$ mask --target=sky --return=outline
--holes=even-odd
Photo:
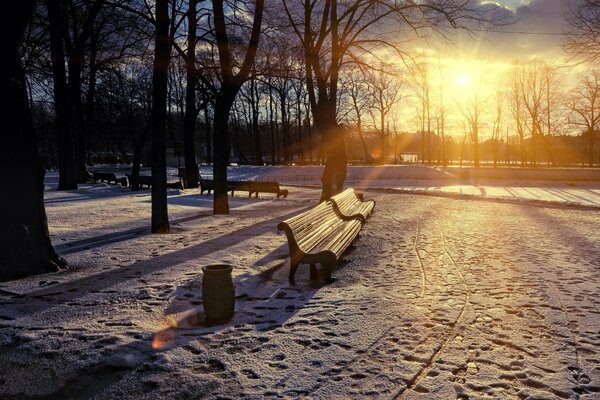
[[[518,32],[513,34],[509,33],[492,33],[486,35],[490,42],[487,50],[499,57],[507,58],[564,57],[560,48],[561,34],[566,27],[566,23],[564,19],[564,13],[569,3],[567,0],[497,0],[496,3],[500,6],[506,7],[516,18],[517,22],[505,28],[505,31]]]
[[[452,109],[462,102],[471,101],[473,94],[487,102],[486,112],[494,108],[496,92],[506,84],[506,76],[514,61],[542,60],[560,66],[561,75],[564,74],[564,89],[576,83],[576,74],[579,68],[574,68],[561,48],[562,34],[567,27],[564,15],[566,8],[572,0],[496,0],[483,2],[494,5],[515,22],[502,28],[493,27],[504,32],[477,31],[470,35],[460,33],[451,39],[451,43],[434,39],[418,44],[424,55],[431,55],[431,63],[442,65],[444,82],[445,100]],[[456,110],[451,110],[453,131],[462,132],[462,118]],[[410,130],[415,123],[409,118],[414,109],[404,109],[402,128]],[[434,86],[438,85],[435,75],[432,82]],[[487,112],[483,119],[488,118]]]

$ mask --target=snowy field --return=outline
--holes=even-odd
[[[335,283],[324,285],[309,282],[307,266],[300,266],[295,285],[288,282],[289,263],[286,237],[275,228],[279,222],[317,203],[318,167],[281,168],[232,168],[234,179],[276,179],[291,191],[287,199],[274,199],[270,193],[249,200],[243,191],[230,199],[231,215],[211,216],[212,198],[196,190],[168,191],[172,234],[149,235],[150,198],[148,189],[138,192],[108,184],[89,184],[74,192],[55,192],[56,174],[47,175],[46,205],[51,236],[57,251],[69,261],[69,270],[0,284],[0,399],[197,399],[261,399],[266,398],[375,399],[592,399],[600,397],[600,185],[592,170],[576,177],[572,171],[555,171],[551,179],[532,173],[512,182],[504,177],[460,177],[452,170],[349,167],[349,186],[364,188],[365,197],[377,200],[375,213],[364,226],[355,248],[334,271]],[[233,264],[237,300],[235,316],[228,324],[205,326],[201,298],[202,266],[216,263]]]

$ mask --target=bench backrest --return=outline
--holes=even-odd
[[[356,195],[354,189],[349,188],[331,198],[331,200],[336,203],[340,210],[345,210],[351,207],[356,203],[360,203],[360,201]]]
[[[301,250],[312,249],[319,240],[331,230],[333,226],[339,224],[341,220],[336,214],[330,201],[320,203],[315,207],[305,212],[281,222],[278,226],[278,230],[288,230],[292,233],[297,244]]]
[[[280,187],[278,183],[277,182],[265,181],[254,181],[256,182],[251,182],[251,186],[256,190],[266,192],[272,192],[276,193],[280,191]]]
[[[201,178],[200,181],[201,188],[214,190],[214,182],[213,180],[205,179]]]

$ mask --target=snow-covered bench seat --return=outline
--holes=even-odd
[[[364,222],[372,214],[375,204],[374,200],[363,201],[362,195],[358,195],[353,188],[349,188],[330,198],[335,211],[342,219],[347,220],[358,219]]]
[[[279,223],[278,229],[285,232],[288,240],[290,259],[290,271],[289,278],[292,282],[297,269],[300,262],[310,264],[310,279],[316,279],[318,275],[316,264],[321,264],[327,279],[331,279],[331,274],[336,263],[357,237],[362,226],[362,222],[357,219],[346,221],[342,219],[335,213],[332,202],[326,201],[307,211]]]

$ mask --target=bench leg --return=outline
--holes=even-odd
[[[289,278],[290,282],[294,282],[294,277],[299,265],[300,261],[300,256],[298,253],[294,252],[290,252],[290,271]]]
[[[317,280],[319,277],[319,272],[316,266],[316,264],[310,264],[310,280]]]
[[[289,279],[290,281],[294,281],[294,277],[296,272],[298,268],[299,263],[298,261],[294,262],[292,259],[290,262],[290,270]]]
[[[330,283],[334,281],[336,280],[332,278],[332,273],[335,266],[335,263],[331,263],[331,264],[328,263],[323,265],[324,272],[323,277],[325,280],[325,281]]]

